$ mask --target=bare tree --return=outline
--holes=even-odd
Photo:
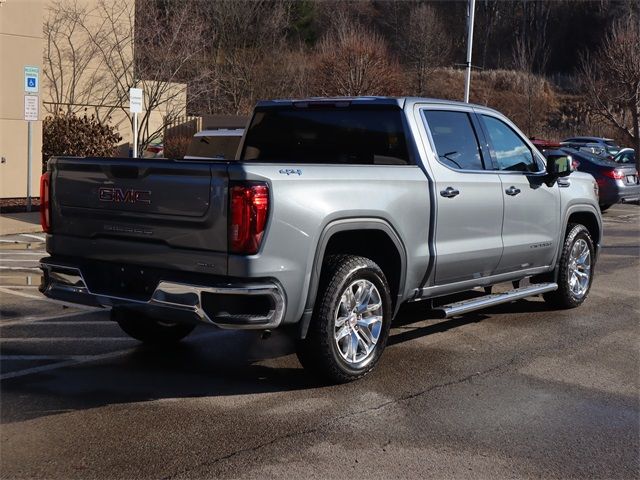
[[[481,0],[479,7],[480,12],[478,26],[478,32],[484,33],[484,38],[481,47],[482,49],[481,64],[482,69],[486,68],[488,49],[494,34],[494,31],[500,18],[499,14],[501,6],[499,0]]]
[[[427,92],[427,80],[430,74],[437,68],[448,63],[451,55],[451,42],[447,39],[446,32],[434,8],[423,4],[415,7],[411,12],[401,45],[405,63],[410,67],[413,79],[412,94],[424,96]]]
[[[222,112],[226,113],[245,114],[249,112],[257,99],[279,94],[288,82],[296,84],[297,78],[286,78],[285,73],[291,73],[291,66],[285,64],[295,50],[290,49],[286,41],[286,33],[290,22],[293,3],[288,0],[257,0],[253,1],[226,1],[208,2],[204,6],[209,41],[207,46],[205,63],[212,76],[204,86],[206,93],[199,104],[201,109],[210,113]]]
[[[94,39],[88,35],[84,27],[90,22],[91,11],[86,5],[82,6],[75,0],[57,0],[48,5],[48,13],[43,25],[45,44],[43,73],[46,80],[44,87],[50,101],[44,102],[44,108],[48,113],[56,115],[60,113],[77,113],[93,105],[94,114],[102,123],[106,122],[116,106],[110,105],[114,92],[114,86],[106,81],[106,73],[103,69],[95,68],[95,58],[99,54]]]
[[[363,95],[396,95],[402,93],[404,79],[398,63],[390,56],[386,43],[380,35],[369,31],[359,25],[343,24],[340,28],[329,34],[320,42],[317,53],[317,60],[313,70],[313,88],[315,94],[356,96]]]
[[[599,51],[593,56],[585,55],[582,60],[581,73],[591,116],[606,122],[616,129],[636,150],[636,167],[640,170],[640,34],[639,18],[631,15],[625,19],[616,22],[609,31]]]
[[[161,137],[165,126],[185,114],[186,87],[184,83],[187,66],[203,52],[204,23],[187,2],[157,2],[153,0],[119,1],[101,0],[91,9],[81,5],[75,0],[59,0],[52,6],[45,28],[46,47],[45,56],[45,74],[50,83],[55,104],[66,105],[68,110],[75,110],[89,106],[96,108],[96,115],[102,122],[117,111],[128,117],[129,88],[142,88],[144,93],[144,110],[138,125],[139,150],[143,151],[153,141]],[[203,70],[189,78],[192,82],[208,74]]]

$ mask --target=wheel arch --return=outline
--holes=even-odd
[[[333,221],[324,228],[319,238],[312,266],[311,274],[304,311],[299,327],[299,336],[304,339],[308,330],[318,291],[323,262],[326,256],[336,253],[346,253],[364,256],[376,262],[384,272],[391,289],[391,296],[394,301],[393,316],[397,312],[404,293],[407,265],[407,256],[404,244],[394,228],[386,220],[378,218],[347,218]],[[366,244],[362,245],[361,240],[366,240]]]
[[[599,253],[602,237],[602,224],[600,215],[596,212],[595,208],[589,207],[582,208],[576,207],[568,211],[566,217],[563,227],[563,232],[562,236],[563,242],[567,233],[568,225],[574,223],[578,223],[583,225],[587,228],[596,248],[596,259]]]

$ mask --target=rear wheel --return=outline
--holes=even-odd
[[[600,205],[600,209],[602,213],[603,212],[610,208],[613,205],[611,204],[603,204],[605,205]]]
[[[595,251],[592,239],[586,227],[580,224],[569,224],[558,267],[557,277],[558,281],[558,287],[556,291],[544,294],[545,301],[558,308],[573,308],[582,304],[588,295],[593,279]]]
[[[317,300],[309,330],[305,339],[300,341],[298,348],[298,357],[305,368],[333,382],[342,383],[354,380],[363,376],[373,369],[385,348],[391,321],[391,299],[388,284],[383,272],[376,263],[367,258],[350,255],[336,255],[329,257],[323,266],[322,276]]]
[[[152,318],[136,311],[120,308],[113,308],[111,312],[111,318],[118,323],[121,329],[130,336],[142,342],[150,344],[171,344],[176,343],[188,335],[195,327],[195,325],[169,322]]]

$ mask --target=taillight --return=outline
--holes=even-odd
[[[50,205],[50,172],[46,172],[41,176],[40,185],[40,217],[42,230],[46,233],[50,233],[51,228]]]
[[[614,169],[610,170],[604,170],[603,175],[616,180],[620,180],[624,179],[624,173],[620,171]]]
[[[580,162],[578,160],[574,159],[572,159],[572,170],[574,171],[578,170],[579,165],[580,167]]]
[[[257,183],[248,183],[240,185],[234,185],[230,187],[229,231],[228,235],[230,252],[244,254],[254,254],[258,252],[263,236],[268,216],[269,202],[269,190],[267,184]]]

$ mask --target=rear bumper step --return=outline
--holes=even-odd
[[[514,289],[503,293],[493,294],[441,306],[433,308],[435,311],[439,311],[444,319],[492,306],[510,302],[532,296],[542,294],[548,292],[557,290],[558,286],[556,283],[542,283]]]
[[[271,329],[277,327],[281,322],[285,312],[285,297],[281,287],[275,283],[227,283],[210,286],[189,284],[163,280],[158,283],[149,300],[144,300],[91,292],[80,269],[72,266],[55,264],[43,261],[40,265],[44,273],[40,290],[47,297],[68,302],[103,307],[125,307],[144,312],[162,319],[194,323],[204,323],[222,328],[239,329]]]

